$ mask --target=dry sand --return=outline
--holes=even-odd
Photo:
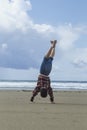
[[[48,97],[44,99],[43,99],[38,95],[36,98],[34,103],[32,103],[28,100],[30,100],[31,92],[17,91],[0,91],[0,130],[87,130],[87,91],[75,91],[77,92],[72,91],[68,92],[64,91],[54,92],[55,98],[55,104],[51,104]]]

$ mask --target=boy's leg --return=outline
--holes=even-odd
[[[50,41],[52,45],[45,56],[47,58],[52,57],[53,58],[55,54],[55,48],[57,41],[55,39],[54,41]]]
[[[52,48],[51,52],[49,57],[52,57],[53,58],[55,54],[55,48]]]
[[[40,79],[40,76],[38,76],[37,84],[34,90],[33,91],[32,97],[31,97],[30,101],[33,102],[35,96],[40,92],[40,88],[42,85],[42,83]]]
[[[40,87],[35,87],[35,90],[34,88],[33,94],[30,100],[32,103],[34,101],[34,97],[40,92]]]
[[[53,91],[51,87],[48,87],[48,93],[50,97],[50,100],[53,104],[54,100]]]
[[[53,48],[52,45],[45,56],[47,58],[49,58]]]

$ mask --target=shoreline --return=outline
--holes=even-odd
[[[53,92],[87,92],[87,89],[53,89]],[[21,92],[19,91],[27,92],[31,92],[35,89],[13,89],[9,88],[11,89],[0,89],[0,93],[2,91],[11,91],[9,92],[13,91],[16,91]]]

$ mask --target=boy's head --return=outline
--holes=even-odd
[[[47,98],[47,88],[43,87],[41,87],[40,92],[41,97],[45,98],[46,96]]]

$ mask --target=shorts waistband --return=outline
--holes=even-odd
[[[50,77],[43,74],[39,74],[40,77],[48,78]]]

